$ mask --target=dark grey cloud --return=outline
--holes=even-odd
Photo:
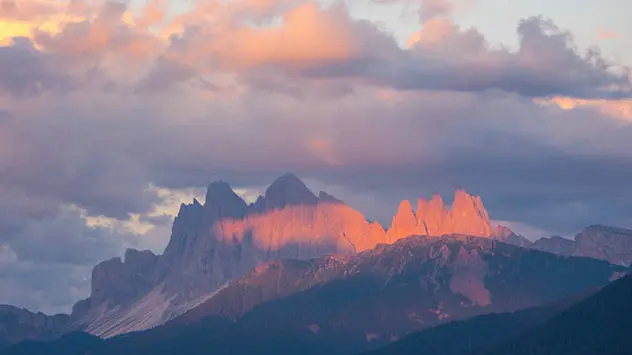
[[[41,311],[51,314],[69,312],[69,306],[77,300],[88,296],[90,291],[90,283],[91,267],[62,264],[48,264],[13,261],[14,262],[0,262],[0,287],[3,291],[0,295],[0,304],[10,304],[26,308],[33,311]]]
[[[73,303],[89,295],[91,270],[96,263],[113,257],[122,255],[127,247],[141,248],[147,246],[138,235],[121,229],[88,226],[84,217],[76,209],[60,205],[57,201],[34,197],[9,188],[5,189],[0,185],[0,290],[0,304],[10,304],[28,308],[33,311],[43,311],[48,313],[69,312]]]
[[[484,37],[475,30],[462,31],[446,21],[431,23],[420,33],[447,30],[439,43],[425,43],[421,41],[410,50],[401,50],[385,41],[373,47],[380,49],[348,62],[338,62],[308,69],[301,74],[313,77],[330,78],[350,76],[366,80],[370,84],[387,86],[402,90],[458,91],[466,92],[503,91],[527,97],[539,97],[564,96],[587,99],[619,99],[632,97],[632,86],[629,68],[609,62],[594,48],[583,54],[576,48],[573,36],[557,27],[553,22],[542,17],[532,17],[521,21],[517,28],[519,47],[516,51],[490,48]],[[437,29],[432,26],[447,26]]]
[[[0,266],[0,289],[12,289],[0,301],[53,309],[85,295],[90,265],[121,253],[126,246],[165,243],[170,218],[147,216],[162,199],[151,186],[175,189],[206,186],[211,180],[222,179],[239,188],[260,189],[288,170],[308,180],[310,187],[327,189],[370,217],[388,224],[400,200],[441,193],[448,199],[456,187],[481,195],[493,218],[521,222],[564,236],[594,222],[632,228],[630,195],[632,124],[589,107],[565,110],[537,105],[532,98],[554,95],[594,98],[628,96],[629,82],[596,53],[581,55],[572,43],[572,37],[541,18],[531,18],[519,24],[520,50],[491,49],[476,30],[458,32],[453,26],[440,43],[421,43],[411,50],[398,49],[393,39],[366,22],[350,23],[351,32],[361,38],[351,59],[282,68],[271,63],[237,73],[214,65],[213,58],[199,57],[199,66],[176,61],[178,52],[190,50],[209,41],[202,29],[190,28],[172,39],[169,55],[145,58],[145,63],[128,50],[146,36],[121,25],[121,7],[114,6],[103,11],[99,21],[75,24],[55,36],[39,33],[33,41],[47,49],[43,55],[25,38],[0,49],[0,64],[26,64],[29,72],[0,65],[0,192]],[[89,227],[75,206],[93,216],[108,216],[126,222],[132,213],[159,227],[142,238],[115,230]],[[134,69],[139,62],[145,70],[123,83],[115,81],[114,69]],[[111,39],[95,47],[84,47],[94,30]],[[130,58],[122,67],[104,59]],[[21,303],[19,294],[26,294],[33,289],[33,296]]]
[[[14,38],[12,44],[8,46],[0,46],[0,94],[9,95],[19,97],[32,96],[47,91],[65,92],[73,87],[73,83],[69,77],[64,73],[58,70],[54,62],[53,58],[36,50],[30,39],[26,38]]]

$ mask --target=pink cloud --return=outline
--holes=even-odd
[[[353,37],[344,21],[340,21],[340,17],[346,14],[336,13],[338,9],[322,10],[317,4],[309,3],[293,9],[283,15],[283,25],[279,28],[263,29],[241,28],[232,33],[227,35],[231,37],[225,52],[220,52],[226,65],[234,65],[250,67],[268,64],[295,64],[334,60],[349,59],[356,51]]]
[[[216,5],[207,22],[197,26],[183,25],[179,38],[173,42],[166,58],[195,67],[202,66],[235,71],[271,66],[287,69],[302,69],[323,63],[347,61],[360,55],[368,47],[359,33],[365,29],[351,20],[345,6],[339,5],[323,8],[313,1],[307,1],[289,6],[290,1],[253,0],[244,2],[241,7],[233,8],[223,5]],[[259,16],[270,16],[267,21],[279,21],[278,25],[253,26],[236,20],[242,18],[252,20],[252,16],[260,21],[265,21]],[[185,23],[196,23],[203,14],[198,12],[194,18],[188,17]],[[176,22],[182,22],[187,17],[180,17]]]
[[[621,37],[620,34],[617,33],[613,31],[606,29],[602,29],[598,31],[597,35],[599,40],[610,40],[617,39]]]

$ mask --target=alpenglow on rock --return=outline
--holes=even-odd
[[[79,302],[73,307],[69,329],[84,330],[99,336],[108,337],[123,333],[150,328],[174,318],[210,298],[231,281],[238,279],[265,262],[282,259],[306,260],[332,254],[351,255],[375,248],[379,244],[390,244],[401,238],[415,234],[433,236],[455,233],[489,237],[491,232],[489,218],[479,198],[457,190],[452,208],[449,212],[437,194],[431,201],[419,200],[416,215],[408,201],[403,201],[388,233],[378,222],[368,222],[361,213],[325,192],[320,192],[317,197],[298,177],[287,173],[276,180],[255,203],[248,204],[234,192],[228,183],[220,181],[210,183],[204,204],[195,200],[190,204],[182,204],[173,224],[170,240],[162,256],[146,251],[129,250],[123,259],[115,258],[96,265],[92,275],[92,293],[90,298]]]
[[[462,190],[456,190],[454,197],[454,201],[450,210],[446,208],[440,195],[435,194],[429,202],[422,198],[418,199],[417,212],[413,212],[412,207],[408,201],[403,201],[400,205],[399,210],[393,219],[392,225],[388,232],[388,240],[392,242],[404,237],[412,235],[440,236],[454,234],[458,234],[487,237],[492,236],[492,226],[488,215],[479,196],[472,196]]]

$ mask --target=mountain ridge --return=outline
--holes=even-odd
[[[524,249],[488,238],[454,235],[435,238],[416,236],[404,238],[391,245],[380,245],[373,249],[354,255],[327,256],[309,260],[279,260],[268,262],[218,292],[216,296],[182,316],[150,330],[117,336],[96,344],[87,350],[93,355],[132,354],[207,354],[210,348],[216,354],[304,354],[307,346],[312,354],[344,355],[370,350],[402,337],[411,332],[486,313],[503,312],[569,299],[606,285],[610,279],[629,269],[588,258],[565,257],[535,250]],[[519,325],[514,322],[510,329],[499,340],[516,333]],[[487,291],[488,298],[481,297],[481,288]],[[533,322],[542,319],[538,312]]]
[[[295,175],[286,173],[273,181],[263,194],[253,203],[248,204],[224,181],[220,180],[209,183],[203,204],[196,199],[189,203],[183,203],[174,219],[171,236],[163,253],[157,255],[149,251],[127,250],[124,256],[112,258],[96,265],[92,273],[90,297],[75,304],[63,331],[82,330],[107,338],[125,332],[145,329],[166,322],[208,299],[230,282],[245,275],[262,263],[278,259],[294,259],[305,260],[330,254],[351,255],[371,249],[380,244],[390,244],[403,237],[420,232],[439,233],[461,231],[485,237],[491,236],[491,224],[486,211],[480,213],[475,208],[484,209],[478,197],[472,196],[461,190],[455,191],[455,202],[449,211],[444,205],[441,198],[436,195],[427,204],[422,198],[417,202],[424,208],[424,215],[419,211],[419,218],[411,211],[416,222],[394,234],[393,228],[386,230],[377,222],[369,222],[361,213],[324,191],[316,195]],[[474,218],[459,222],[458,215],[468,215]],[[424,223],[423,231],[417,227]]]
[[[327,255],[353,255],[395,242],[411,235],[437,237],[446,234],[462,234],[495,239],[524,247],[549,251],[501,226],[493,227],[480,197],[470,195],[463,190],[456,190],[451,209],[446,207],[441,196],[435,193],[429,201],[419,198],[415,212],[409,201],[402,201],[389,229],[385,230],[378,222],[368,222],[361,213],[322,190],[317,196],[294,174],[285,174],[274,181],[254,203],[248,204],[223,180],[209,183],[204,204],[195,199],[190,204],[182,203],[174,221],[169,242],[163,253],[158,256],[149,251],[128,250],[123,258],[113,258],[100,263],[93,269],[90,297],[75,304],[63,331],[84,330],[103,337],[154,327],[178,316],[213,297],[232,281],[240,278],[265,263],[279,259],[293,259],[306,260]],[[481,304],[488,302],[486,294],[482,293],[474,295]],[[555,250],[559,254],[566,255],[566,250]],[[470,262],[477,262],[476,256],[462,256],[474,258]]]

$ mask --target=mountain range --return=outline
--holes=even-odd
[[[629,354],[632,348],[632,340],[629,335],[632,331],[632,306],[629,301],[632,291],[632,276],[627,276],[614,282],[598,292],[594,292],[560,302],[516,312],[481,316],[458,322],[454,322],[409,335],[401,340],[364,355],[411,355],[415,354],[434,355],[622,355]],[[460,341],[454,342],[454,334],[459,334]]]
[[[214,297],[183,315],[160,326],[144,331],[125,334],[103,340],[76,333],[52,342],[25,342],[9,348],[6,354],[27,354],[35,349],[42,354],[56,354],[63,350],[65,355],[178,354],[216,354],[353,354],[394,342],[386,350],[419,334],[406,335],[418,330],[428,329],[438,347],[445,349],[439,342],[446,327],[462,331],[450,334],[452,339],[463,337],[467,341],[455,350],[463,350],[469,340],[473,348],[507,340],[552,318],[558,312],[599,290],[609,282],[624,275],[627,268],[588,258],[565,257],[518,247],[486,238],[462,236],[449,236],[430,239],[419,235],[402,239],[391,245],[382,245],[354,256],[342,257],[327,256],[306,261],[288,260],[269,262],[222,290]],[[464,318],[489,313],[498,313],[494,316],[485,316],[460,322]],[[475,331],[493,333],[489,338],[477,335]],[[501,332],[481,326],[500,326]]]
[[[284,334],[293,334],[311,344],[314,350],[342,353],[374,347],[396,340],[411,332],[448,322],[493,312],[509,312],[545,304],[603,286],[628,272],[626,266],[632,262],[632,231],[602,226],[589,226],[572,240],[556,237],[531,241],[502,226],[493,226],[480,198],[457,189],[450,209],[437,194],[430,200],[418,199],[415,211],[407,200],[402,202],[388,230],[376,222],[369,222],[361,213],[325,192],[316,195],[296,176],[287,174],[276,179],[254,203],[247,204],[224,181],[213,182],[208,187],[204,205],[195,200],[190,204],[183,204],[173,224],[171,238],[163,254],[128,249],[123,258],[114,258],[98,264],[92,272],[91,297],[75,304],[70,315],[47,316],[8,306],[0,306],[0,348],[26,339],[51,340],[65,334],[66,339],[88,339],[80,331],[110,339],[105,348],[123,352],[130,343],[143,344],[146,338],[158,347],[166,337],[176,349],[182,336],[201,346],[193,334],[211,328],[225,336],[212,339],[236,346],[240,337],[251,332],[273,332],[267,342]],[[269,346],[278,346],[284,342],[270,342]]]

